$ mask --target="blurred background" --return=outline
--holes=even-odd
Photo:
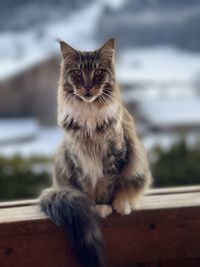
[[[116,38],[117,54],[116,65],[117,77],[122,89],[123,99],[128,108],[135,118],[138,133],[148,152],[155,180],[154,187],[167,187],[181,185],[192,185],[200,183],[200,0],[97,0],[76,0],[72,1],[60,0],[0,0],[0,201],[7,200],[31,198],[38,196],[41,189],[50,185],[54,153],[63,135],[62,130],[56,126],[56,95],[59,72],[60,56],[59,47],[55,40],[59,38],[64,40],[76,48],[82,50],[93,50],[102,45],[104,41],[112,37]]]

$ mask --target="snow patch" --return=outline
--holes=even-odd
[[[121,82],[126,84],[131,83],[138,81],[155,82],[166,82],[173,81],[190,82],[194,81],[200,74],[200,53],[185,52],[180,50],[168,47],[155,47],[149,48],[133,49],[127,50],[121,53],[118,61],[117,74],[118,77]]]

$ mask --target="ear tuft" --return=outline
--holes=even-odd
[[[106,41],[100,49],[101,50],[114,50],[115,48],[115,41],[112,37],[112,39],[109,39],[107,42]]]
[[[62,55],[63,59],[67,59],[72,61],[73,59],[73,61],[77,59],[77,54],[76,50],[69,45],[63,41],[59,39],[56,40],[59,42]]]
[[[104,43],[102,47],[100,47],[99,51],[100,55],[106,59],[113,60],[114,56],[115,48],[115,43],[114,39],[109,39],[108,41]]]

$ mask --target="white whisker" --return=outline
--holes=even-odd
[[[119,104],[120,105],[122,104],[116,99],[109,95],[104,92],[101,94],[104,95],[110,99],[110,100],[115,102]]]

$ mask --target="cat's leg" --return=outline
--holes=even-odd
[[[113,210],[111,206],[109,205],[103,204],[100,204],[96,205],[94,209],[95,209],[95,212],[99,217],[104,218],[105,218],[111,214],[112,214]]]
[[[114,198],[112,204],[113,209],[118,213],[121,215],[126,215],[130,214],[132,210],[137,208],[141,196],[142,196],[144,189],[144,187],[138,188],[136,188],[132,182],[127,180],[123,180],[123,185],[118,185],[116,190],[114,194]]]
[[[139,208],[140,200],[147,188],[149,187],[151,179],[152,179],[150,171],[147,171],[145,174],[141,175],[133,176],[130,178],[119,178],[119,181],[114,191],[114,195],[112,205],[113,209],[118,213],[122,215],[127,215],[131,213],[131,210]]]
[[[143,147],[139,142],[135,145],[131,145],[132,149],[129,148],[127,157],[127,161],[126,161],[118,179],[116,183],[116,187],[115,187],[112,205],[113,209],[118,213],[122,215],[125,215],[130,213],[132,209],[137,209],[139,202],[145,191],[151,184],[152,178],[145,152]]]
[[[132,178],[130,182],[131,182],[131,186],[129,188],[128,195],[129,201],[132,207],[132,209],[137,209],[140,207],[140,203],[142,198],[147,190],[150,188],[152,181],[152,175],[149,169],[142,175],[139,175]]]

